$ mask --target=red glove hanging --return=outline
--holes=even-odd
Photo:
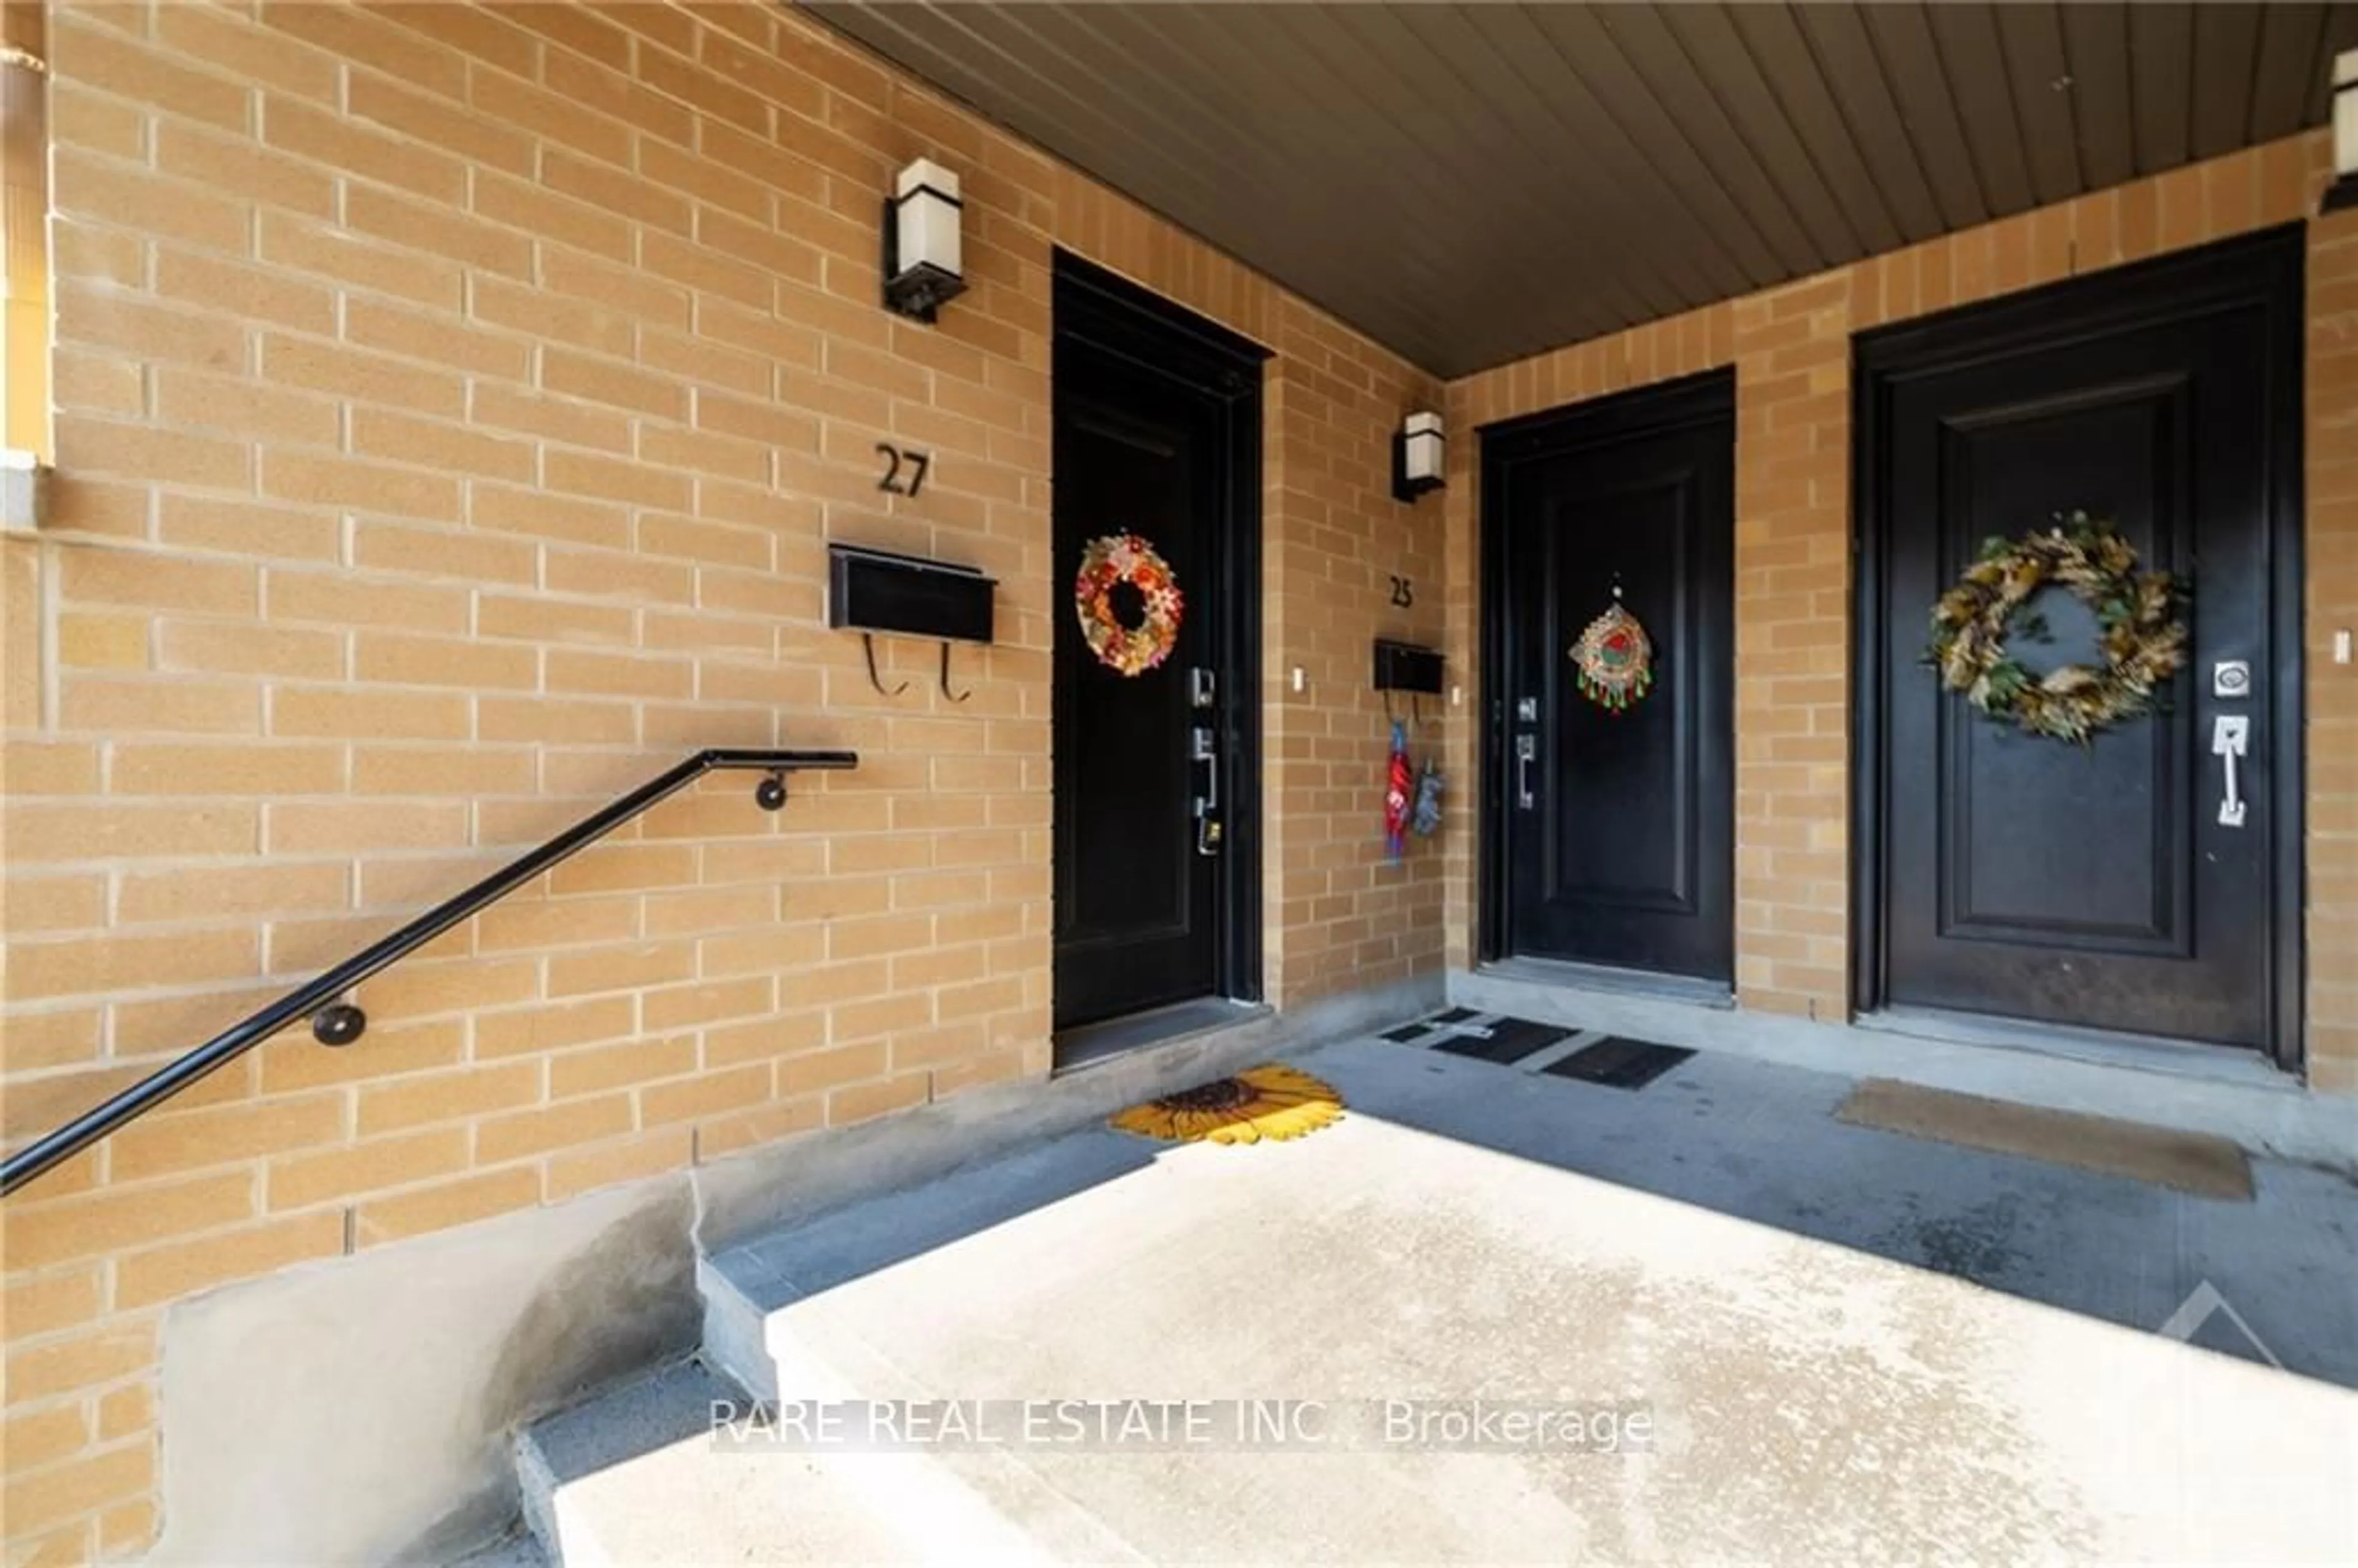
[[[1384,818],[1388,858],[1397,861],[1402,858],[1410,807],[1412,773],[1406,748],[1405,726],[1396,719],[1391,726]]]

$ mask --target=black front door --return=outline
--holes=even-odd
[[[1260,351],[1071,258],[1058,258],[1054,372],[1054,687],[1055,1025],[1063,1030],[1206,995],[1257,995],[1254,754],[1258,725],[1254,666]],[[1095,592],[1112,623],[1093,645],[1079,603],[1078,578],[1088,561],[1110,564],[1124,579]],[[1153,629],[1176,624],[1165,649]]]
[[[1492,955],[1568,960],[1725,983],[1733,978],[1732,639],[1734,415],[1732,377],[1723,373],[1492,427],[1483,433],[1488,620],[1498,632],[1492,649]],[[1651,645],[1650,688],[1610,706],[1611,682],[1585,692],[1573,648],[1591,622],[1617,603],[1633,618]]]
[[[2290,919],[2277,877],[2297,806],[2298,635],[2279,619],[2296,546],[2299,240],[2297,234],[2241,243],[1881,333],[1861,341],[1861,507],[1866,546],[1863,687],[1881,696],[1879,730],[1866,736],[1864,843],[1879,853],[1862,924],[1866,1004],[1955,1010],[2266,1049],[2283,1046],[2277,954]],[[2190,656],[2152,712],[2098,731],[2086,745],[2031,735],[1974,708],[1920,665],[1931,608],[1991,537],[2012,539],[2077,510],[2118,526],[2148,568],[2177,572],[2189,586]],[[2009,644],[2036,678],[2059,665],[2100,664],[2093,614],[2065,589],[2050,586],[2028,602],[2047,633]]]

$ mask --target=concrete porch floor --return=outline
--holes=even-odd
[[[670,1518],[605,1544],[615,1561],[827,1561],[821,1539],[860,1541],[865,1557],[1221,1563],[1952,1560],[2351,1561],[2358,1541],[2358,1185],[2326,1169],[2257,1160],[2255,1202],[2228,1202],[1838,1123],[1847,1077],[1706,1051],[1633,1093],[1368,1039],[1293,1057],[1338,1085],[1351,1107],[1343,1123],[1290,1145],[1172,1148],[1093,1130],[748,1244],[713,1261],[760,1315],[784,1397],[1014,1400],[1492,1400],[1646,1410],[1654,1438],[1631,1453],[1466,1452],[1415,1443],[1289,1451],[1080,1451],[1054,1445],[846,1459],[861,1478],[838,1487],[802,1454],[718,1452],[687,1398],[627,1440],[586,1406],[541,1433],[559,1501],[588,1521],[660,1508],[646,1481],[692,1460],[746,1511],[737,1519]],[[2206,1284],[2227,1304],[2184,1344],[2154,1332]]]

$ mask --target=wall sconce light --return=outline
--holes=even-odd
[[[1393,440],[1393,495],[1401,502],[1412,502],[1426,492],[1444,486],[1445,442],[1441,415],[1431,412],[1415,412],[1408,416]]]
[[[2320,208],[2320,214],[2358,207],[2358,49],[2349,49],[2337,56],[2333,67],[2333,167],[2336,178],[2325,192]]]
[[[890,310],[928,323],[935,322],[939,306],[964,291],[960,227],[962,206],[958,177],[933,161],[920,158],[900,170],[893,194],[884,204],[883,240],[883,302]]]

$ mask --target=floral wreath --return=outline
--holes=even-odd
[[[1135,676],[1162,664],[1175,647],[1184,603],[1170,566],[1144,537],[1132,532],[1098,536],[1085,546],[1074,589],[1076,611],[1091,653],[1103,664],[1126,676]],[[1125,582],[1138,590],[1143,600],[1143,616],[1137,627],[1125,626],[1115,611],[1113,589]]]
[[[1935,605],[1924,662],[1938,670],[1943,684],[1988,716],[2015,722],[2023,731],[2087,743],[2095,731],[2150,710],[2156,690],[2185,663],[2188,629],[2178,611],[2186,593],[2182,581],[2168,572],[2138,573],[2136,550],[2115,526],[2078,511],[2056,516],[2055,526],[2012,540],[1986,539],[1977,560]],[[2007,653],[2010,634],[2046,639],[2044,618],[2018,613],[2030,598],[2050,582],[2066,588],[2097,615],[2102,666],[2066,665],[2037,677]]]

